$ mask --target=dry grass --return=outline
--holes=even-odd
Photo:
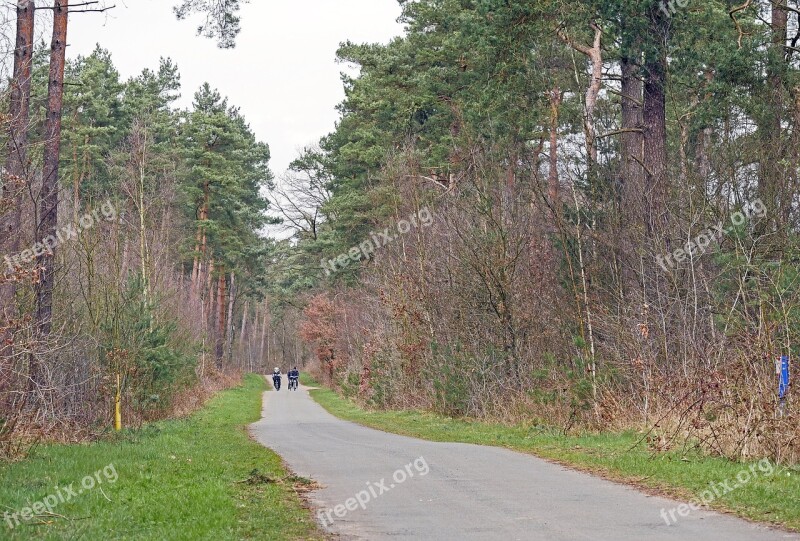
[[[36,412],[22,412],[14,418],[0,434],[0,461],[12,462],[23,459],[39,444],[74,444],[95,441],[104,437],[112,430],[113,418],[110,413],[103,419],[91,425],[77,420],[63,419],[55,419],[48,423],[42,423]],[[137,428],[148,422],[170,419],[180,419],[188,417],[205,406],[210,399],[222,391],[240,386],[244,375],[239,372],[226,373],[210,372],[194,386],[182,390],[176,393],[168,408],[151,412],[146,416],[128,412],[123,409],[123,426]]]

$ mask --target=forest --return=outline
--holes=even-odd
[[[52,11],[25,1],[18,3],[12,77],[2,90],[10,106],[2,118],[6,153],[0,210],[0,251],[4,256],[0,278],[0,346],[0,454],[12,456],[42,434],[58,438],[92,439],[114,425],[134,426],[198,404],[211,392],[228,384],[225,373],[259,370],[268,348],[266,330],[269,320],[264,294],[270,244],[262,230],[269,221],[267,193],[272,184],[269,146],[257,140],[239,109],[207,84],[195,90],[191,109],[181,110],[173,105],[182,89],[178,67],[167,57],[129,80],[122,80],[108,51],[99,46],[90,55],[65,61],[66,21],[96,7],[97,1],[70,7],[66,1],[56,2]],[[36,16],[53,25],[51,46],[37,45],[34,34]]]
[[[421,409],[460,418],[594,431],[640,430],[655,451],[691,446],[735,460],[767,457],[786,464],[800,461],[800,423],[782,363],[794,363],[800,330],[798,217],[800,120],[800,4],[795,0],[413,0],[401,0],[404,34],[386,44],[342,42],[338,53],[345,93],[336,128],[299,154],[286,174],[276,178],[269,168],[270,152],[237,108],[209,84],[195,90],[191,109],[176,107],[180,68],[168,58],[124,81],[106,49],[66,61],[67,19],[98,4],[20,0],[6,30],[12,37],[9,77],[0,84],[3,161],[0,224],[0,455],[14,455],[36,438],[92,439],[122,422],[127,426],[174,415],[239,374],[301,365],[346,396],[374,409]],[[201,12],[207,17],[198,32],[232,48],[239,28],[238,2],[187,0],[175,10],[180,18]],[[49,45],[36,46],[33,17],[47,18]]]
[[[297,158],[276,204],[296,234],[278,247],[270,272],[274,299],[300,312],[299,336],[312,347],[322,375],[346,395],[377,408],[422,408],[449,415],[577,430],[641,430],[656,451],[689,446],[734,459],[764,456],[791,463],[800,459],[798,422],[780,360],[795,360],[798,335],[798,155],[800,151],[799,4],[787,0],[698,2],[421,0],[402,2],[405,35],[386,45],[344,43],[337,54],[341,63],[357,67],[359,75],[344,78],[346,95],[337,129]],[[344,255],[387,226],[397,230],[395,241],[320,279],[319,262]],[[403,220],[423,210],[433,216],[429,227],[402,228]]]

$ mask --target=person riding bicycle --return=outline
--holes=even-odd
[[[296,366],[295,368],[291,369],[288,373],[288,377],[290,382],[290,388],[297,388],[300,373],[299,372]]]
[[[276,389],[277,390],[281,389],[280,388],[281,380],[282,375],[280,370],[279,367],[275,367],[275,368],[272,375],[273,382]]]

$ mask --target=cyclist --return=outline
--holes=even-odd
[[[289,371],[288,375],[290,386],[289,388],[292,389],[297,390],[298,386],[299,376],[299,370],[295,367]]]
[[[282,375],[280,370],[279,367],[275,367],[275,368],[272,375],[273,383],[277,392],[280,390],[281,382]]]

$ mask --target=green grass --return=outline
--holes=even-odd
[[[30,457],[18,463],[0,465],[0,504],[11,514],[42,500],[71,485],[77,492],[84,477],[107,468],[98,478],[98,486],[55,506],[52,516],[42,516],[11,529],[5,520],[0,520],[0,539],[169,540],[322,539],[313,519],[294,490],[278,456],[250,439],[244,426],[260,418],[262,392],[267,388],[263,378],[250,374],[240,387],[220,393],[204,408],[187,419],[154,423],[136,431],[124,431],[111,440],[87,445],[50,445],[37,448]]]
[[[725,459],[681,452],[653,453],[644,444],[636,445],[643,436],[636,432],[592,434],[565,436],[550,427],[507,426],[462,419],[455,419],[420,411],[368,411],[324,387],[311,392],[314,399],[327,410],[338,417],[381,430],[434,441],[460,442],[504,447],[528,453],[661,493],[689,500],[702,494],[713,483],[721,492],[725,489],[720,483],[734,484],[738,473],[749,470],[751,464],[736,463]],[[800,470],[774,466],[772,475],[767,475],[758,469],[748,482],[720,497],[714,497],[711,507],[755,520],[777,524],[800,531]],[[304,384],[314,386],[319,385],[306,376]],[[770,470],[764,462],[763,470]]]

